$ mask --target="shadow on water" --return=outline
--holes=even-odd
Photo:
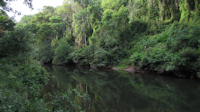
[[[88,112],[198,112],[200,109],[200,80],[183,79],[153,74],[130,73],[123,71],[101,70],[92,69],[88,68],[78,68],[74,66],[45,66],[46,70],[50,73],[52,77],[49,82],[44,88],[43,92],[47,93],[49,92],[58,91],[63,92],[69,89],[77,88],[81,91],[89,94],[90,98],[90,102],[81,102],[82,109]]]

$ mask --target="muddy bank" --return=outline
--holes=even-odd
[[[133,73],[136,72],[144,73],[144,71],[138,70],[137,70],[132,66],[127,67],[129,68],[121,69],[121,70]],[[113,70],[115,70],[119,71],[120,69],[116,67],[111,66],[110,68]]]

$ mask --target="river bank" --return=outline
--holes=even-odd
[[[102,67],[94,66],[86,65],[88,66],[81,65],[81,66],[77,64],[73,63],[61,65],[56,65],[51,63],[47,63],[55,66],[62,66],[69,65],[76,66],[80,68],[86,68],[84,67],[88,68],[88,67],[90,68],[103,70],[105,69],[109,69],[115,71],[124,71],[132,73],[154,73],[160,75],[169,75],[174,76],[180,78],[188,78],[192,79],[195,78],[199,78],[193,74],[189,72],[173,71],[165,72],[167,71],[162,72],[156,71],[146,70],[136,69],[134,68],[138,68],[138,67],[123,65],[119,66],[121,65],[113,66],[106,66]]]

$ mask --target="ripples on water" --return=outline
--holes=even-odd
[[[161,75],[151,74],[131,73],[123,71],[101,70],[92,69],[88,68],[79,68],[72,66],[45,66],[46,70],[50,73],[52,77],[49,82],[44,88],[44,92],[60,91],[61,92],[67,91],[69,89],[78,88],[80,91],[88,93],[90,97],[90,102],[81,102],[82,109],[88,112],[200,112],[200,80],[196,79],[182,79],[175,77],[165,76]]]

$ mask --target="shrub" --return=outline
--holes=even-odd
[[[89,66],[94,57],[94,53],[96,49],[96,46],[94,44],[90,44],[92,45],[87,46],[84,48],[83,48],[76,50],[70,54],[71,57],[74,62],[75,63],[79,65],[86,65],[87,66],[88,64]]]
[[[5,59],[0,59],[0,72],[1,76],[0,77],[2,80],[0,83],[0,95],[1,93],[0,100],[0,111],[40,111],[41,109],[37,108],[42,106],[40,105],[44,105],[43,99],[39,99],[40,95],[39,93],[42,85],[47,83],[48,79],[48,75],[46,71],[39,64],[32,61],[26,59],[26,60],[18,62],[18,58],[3,58]]]
[[[94,65],[99,67],[103,67],[107,65],[108,65],[109,59],[108,60],[108,55],[110,55],[110,53],[102,48],[99,47],[98,49],[97,47],[94,53],[94,57],[91,63],[91,65]]]
[[[37,60],[41,61],[43,63],[48,63],[52,61],[53,59],[53,53],[54,55],[51,44],[49,43],[51,42],[45,41],[43,42],[41,42],[38,49],[36,59],[37,57]]]
[[[139,67],[140,65],[140,63],[143,58],[144,53],[134,52],[132,56],[131,54],[130,60],[134,66]]]
[[[197,53],[196,49],[189,47],[186,48],[181,50],[173,60],[172,63],[174,64],[171,64],[179,69],[177,70],[183,71],[192,72],[196,73],[197,72],[199,68],[199,64],[198,59],[199,55]]]
[[[0,57],[4,57],[12,55],[17,55],[17,54],[26,52],[31,50],[31,48],[29,44],[28,43],[30,40],[32,34],[29,32],[25,32],[27,31],[20,29],[15,30],[17,31],[7,31],[2,33],[4,34],[1,34],[0,45]]]
[[[52,101],[49,104],[51,108],[51,110],[56,111],[75,111],[73,112],[81,111],[81,106],[80,106],[75,102],[79,100],[80,102],[80,100],[89,101],[89,98],[87,94],[78,92],[76,89],[72,89],[74,90],[68,90],[67,92],[63,93],[61,93],[55,92],[54,95],[49,94]],[[75,96],[76,98],[76,99],[74,98]]]
[[[58,45],[55,50],[54,53],[55,56],[54,57],[52,63],[58,65],[60,65],[68,63],[71,58],[69,54],[73,51],[73,49],[64,39],[60,39],[58,43]]]

